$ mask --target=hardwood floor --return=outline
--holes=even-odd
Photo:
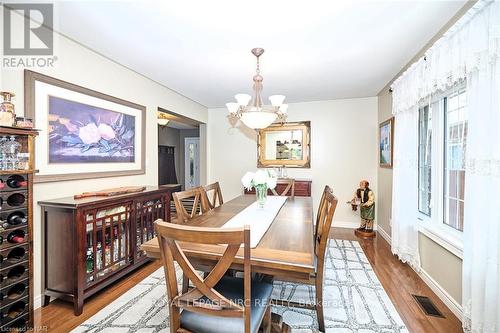
[[[461,323],[456,317],[408,265],[402,263],[391,253],[389,244],[379,235],[374,240],[365,240],[355,237],[352,229],[333,228],[329,237],[333,238],[359,241],[376,274],[395,306],[401,317],[411,332],[420,333],[449,333],[462,332]],[[56,300],[52,302],[46,307],[35,310],[35,326],[50,332],[69,332],[117,298],[160,267],[159,260],[147,264],[135,272],[123,278],[113,285],[98,293],[86,301],[84,307],[82,315],[77,317],[73,315],[73,304]],[[424,295],[430,298],[446,318],[438,318],[425,315],[410,294]]]
[[[360,239],[355,236],[352,229],[333,228],[330,233],[330,238],[344,239],[349,240],[357,240],[362,247],[374,271],[410,332],[421,333],[448,333],[463,332],[461,323],[457,318],[444,304],[413,270],[410,266],[401,262],[392,254],[389,243],[378,234],[375,239],[367,240]],[[445,317],[444,319],[425,315],[413,298],[412,294],[425,296],[429,297]]]

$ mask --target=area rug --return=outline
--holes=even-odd
[[[332,239],[329,243],[326,260],[324,290],[324,307],[326,331],[339,333],[404,332],[408,331],[375,274],[358,242]],[[159,269],[71,332],[138,333],[169,333],[168,310],[166,306],[166,290],[163,269]],[[282,315],[285,322],[291,326],[293,333],[318,332],[317,320],[315,311],[274,305],[272,311]],[[300,284],[275,281],[273,292],[273,298],[305,303],[314,303],[314,287]]]

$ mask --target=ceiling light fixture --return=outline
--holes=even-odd
[[[260,129],[265,128],[272,124],[277,119],[283,122],[286,118],[286,113],[288,105],[283,103],[285,99],[285,95],[273,95],[269,97],[271,105],[263,105],[261,95],[263,84],[262,85],[263,78],[260,74],[260,67],[259,58],[264,52],[264,48],[254,48],[251,52],[257,59],[256,75],[253,76],[254,85],[253,86],[254,93],[253,100],[251,95],[239,93],[235,95],[236,102],[225,103],[230,117],[239,119],[248,127],[254,129]]]
[[[166,126],[168,124],[169,120],[167,114],[163,112],[159,112],[158,110],[157,115],[157,123],[161,126]]]

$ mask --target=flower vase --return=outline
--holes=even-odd
[[[267,199],[267,186],[263,185],[265,186],[256,186],[255,191],[256,189],[256,199],[260,208],[263,208]]]

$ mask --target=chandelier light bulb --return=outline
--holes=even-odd
[[[236,114],[238,110],[240,105],[239,104],[234,102],[229,102],[231,103],[226,103],[226,106],[230,114]]]
[[[287,112],[288,106],[288,104],[282,104],[281,106],[280,104],[279,110],[284,114],[288,113]]]
[[[251,95],[245,94],[237,94],[234,96],[237,101],[238,104],[243,107],[247,106],[251,99],[252,98]]]
[[[271,101],[272,106],[277,107],[281,106],[283,103],[285,99],[285,96],[283,95],[273,95],[269,97],[270,103]]]

